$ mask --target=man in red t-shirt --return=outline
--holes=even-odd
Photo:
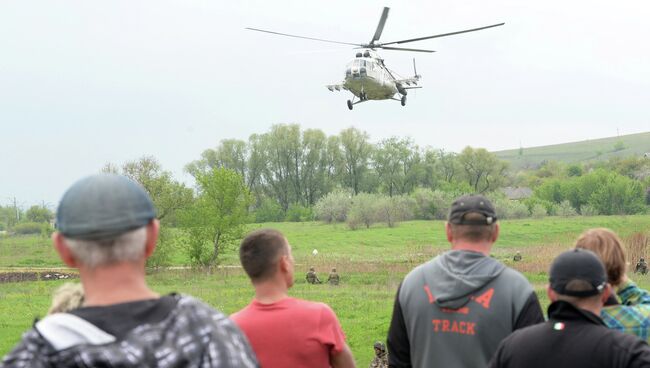
[[[354,360],[336,315],[328,305],[288,297],[288,289],[294,284],[294,261],[289,243],[281,232],[270,229],[261,229],[251,233],[242,241],[240,249],[240,260],[255,289],[255,299],[247,306],[230,317],[238,325],[248,338],[263,368],[285,367],[334,368],[355,366]]]

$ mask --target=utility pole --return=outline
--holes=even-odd
[[[16,218],[17,223],[20,219],[19,212],[18,210],[16,197],[14,195],[13,200],[13,205],[16,217]]]

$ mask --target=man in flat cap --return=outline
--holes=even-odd
[[[459,197],[452,205],[445,230],[452,249],[417,267],[406,276],[397,291],[388,337],[389,367],[485,367],[501,341],[514,330],[544,321],[541,307],[532,287],[523,275],[488,255],[499,234],[499,226],[494,208],[488,199],[480,195]]]
[[[567,367],[619,368],[628,367],[650,367],[650,348],[646,342],[633,335],[607,328],[603,321],[599,316],[603,306],[611,294],[611,285],[607,283],[607,274],[604,266],[596,254],[587,249],[575,249],[560,254],[553,262],[550,268],[547,293],[551,303],[548,309],[549,320],[545,323],[515,331],[501,343],[490,363],[489,368],[525,367],[529,368],[546,367],[562,368]]]
[[[190,297],[174,294],[161,296],[149,288],[145,280],[145,262],[155,249],[159,228],[152,201],[141,186],[123,176],[102,174],[88,177],[77,182],[64,194],[57,211],[57,231],[53,235],[54,246],[65,264],[78,269],[84,292],[84,303],[82,307],[63,313],[54,313],[35,324],[34,328],[24,334],[20,343],[4,359],[0,367],[101,367],[257,367],[258,363],[246,339],[238,328],[225,315]]]

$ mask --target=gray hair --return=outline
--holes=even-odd
[[[144,256],[146,241],[146,226],[122,234],[116,237],[112,238],[96,240],[86,240],[65,238],[65,242],[77,261],[87,267],[92,268],[121,262],[141,260]]]

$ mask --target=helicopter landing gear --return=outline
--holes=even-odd
[[[402,106],[405,106],[406,104],[406,95],[404,95],[402,96],[400,101]]]
[[[351,100],[347,100],[347,105],[349,110],[352,110],[353,108],[353,104]]]

